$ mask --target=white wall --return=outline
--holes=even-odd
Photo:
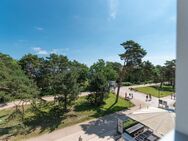
[[[177,58],[176,77],[176,91],[177,95],[176,108],[176,116],[177,114],[176,123],[176,130],[183,133],[188,135],[188,0],[177,0],[178,2],[178,6],[177,11],[178,9],[177,20]]]

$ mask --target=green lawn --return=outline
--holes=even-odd
[[[69,112],[65,113],[62,112],[57,109],[52,103],[48,103],[44,106],[41,106],[40,110],[41,110],[39,113],[33,112],[29,106],[28,105],[25,113],[24,122],[25,123],[22,123],[18,115],[9,120],[7,120],[10,114],[14,111],[13,109],[1,110],[0,113],[0,137],[6,135],[15,136],[11,138],[14,140],[19,140],[21,139],[39,135],[47,132],[51,132],[55,130],[55,129],[62,128],[78,123],[95,118],[97,118],[118,111],[126,109],[133,105],[133,104],[121,98],[120,97],[118,103],[114,104],[115,99],[115,95],[111,94],[110,93],[107,99],[105,99],[105,103],[104,105],[100,107],[96,107],[91,105],[87,102],[86,97],[81,97],[76,101],[74,106],[73,106]]]
[[[132,126],[137,124],[138,122],[130,118],[129,119],[123,122],[123,128],[126,129],[127,129]]]
[[[172,87],[170,86],[165,86],[163,85],[161,89],[160,90],[159,92],[159,86],[152,86],[144,87],[134,88],[134,90],[147,94],[151,94],[152,96],[159,97],[164,97],[174,93],[174,91]]]

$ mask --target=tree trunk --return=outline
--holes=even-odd
[[[104,101],[104,93],[102,91],[100,95],[100,101],[102,105],[104,103],[103,99]]]
[[[160,90],[162,88],[163,82],[162,80],[160,83]]]
[[[115,103],[117,103],[118,102],[120,90],[121,84],[119,82],[118,87],[116,96],[116,100]]]
[[[97,93],[94,93],[95,98],[95,102],[94,102],[96,106],[97,104]]]
[[[173,81],[173,86],[172,84],[173,91],[175,88],[175,81]]]
[[[24,119],[25,110],[24,107],[24,100],[22,103],[22,123]]]
[[[67,96],[65,94],[64,105],[64,110],[66,113],[67,109]]]
[[[124,63],[123,69],[120,71],[118,81],[117,80],[118,87],[117,92],[116,99],[115,103],[117,103],[119,98],[120,89],[122,82],[122,77],[124,77],[126,72],[125,68],[125,64]]]

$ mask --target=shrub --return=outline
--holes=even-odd
[[[122,85],[125,86],[130,86],[134,84],[130,82],[129,82],[122,82]]]

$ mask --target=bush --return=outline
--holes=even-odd
[[[130,86],[134,84],[130,82],[129,82],[122,82],[122,85],[125,86]]]
[[[100,105],[104,104],[104,100],[107,96],[106,93],[91,93],[93,94],[89,94],[87,97],[88,102],[92,105],[98,106],[102,106]]]
[[[149,81],[145,81],[145,84],[153,83],[153,80],[147,80]]]

